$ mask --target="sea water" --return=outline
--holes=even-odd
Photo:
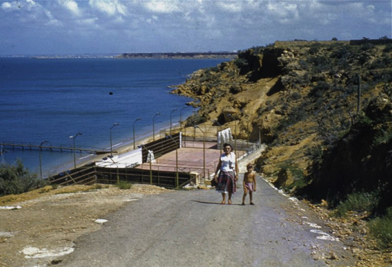
[[[0,58],[0,143],[7,143],[61,146],[83,148],[102,150],[110,148],[110,136],[111,136],[113,148],[122,143],[132,142],[133,138],[137,140],[152,133],[154,122],[155,133],[168,126],[171,119],[173,125],[178,124],[181,115],[183,120],[194,112],[194,108],[184,105],[192,99],[171,94],[169,86],[182,84],[190,74],[198,69],[216,66],[227,59],[124,59],[102,58],[64,59]],[[56,173],[72,166],[74,156],[73,152],[41,150],[1,147],[0,163],[14,164],[20,158],[24,165],[32,171],[38,172],[41,167],[45,176]],[[91,156],[77,152],[75,156],[79,159]],[[78,135],[75,139],[69,137]]]

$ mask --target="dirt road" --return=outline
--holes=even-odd
[[[312,210],[295,199],[284,196],[258,177],[258,189],[254,198],[255,205],[240,205],[243,190],[239,188],[233,199],[233,205],[220,205],[221,196],[212,190],[174,191],[168,193],[143,197],[107,217],[108,221],[101,230],[83,236],[77,240],[74,252],[55,261],[56,266],[251,266],[353,266],[354,261],[342,243],[329,234],[329,229],[321,224]]]

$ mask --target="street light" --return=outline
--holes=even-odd
[[[180,111],[180,126],[182,130],[182,110],[185,110],[183,109],[187,108],[187,106],[184,106]]]
[[[234,148],[236,156],[237,156],[237,138],[236,134],[237,130],[237,120],[235,120],[235,122],[234,135],[232,136],[235,136],[234,142],[235,142]],[[233,119],[235,119],[233,115],[233,114],[232,115],[231,113],[227,115],[229,116]]]
[[[195,126],[196,119],[195,118],[197,113],[198,112],[194,110],[193,112],[192,110],[193,115],[192,116],[192,122]],[[195,141],[196,128],[194,127],[193,137],[193,141]]]
[[[172,113],[175,113],[173,112],[177,111],[177,109],[176,109],[172,110],[172,111],[170,114],[170,136],[172,133],[171,131],[172,127]]]
[[[120,125],[118,123],[114,123],[112,127],[110,129],[110,147],[111,157],[113,157],[113,154],[112,151],[113,153],[112,148],[112,130],[114,127]]]
[[[203,164],[204,180],[206,177],[205,162],[205,132],[197,125],[194,126],[195,130],[196,128],[200,129],[200,130],[203,134]]]
[[[159,112],[155,114],[153,118],[153,141],[155,141],[155,117],[160,115],[160,113]]]
[[[186,107],[187,109],[187,106],[184,106],[180,111],[180,131],[182,131],[182,126],[183,128],[182,123],[182,109],[183,111]],[[182,140],[183,138],[183,144],[185,144],[185,139],[184,139],[186,135],[186,126],[185,129],[185,135],[184,133]]]
[[[138,118],[134,121],[133,126],[133,145],[134,151],[136,149],[135,142],[135,124],[136,122],[141,120],[141,118]]]
[[[221,126],[220,128],[221,124],[216,120],[211,120],[214,124],[218,124],[217,132],[218,142],[219,148],[221,152],[222,148],[222,144],[223,146],[222,138],[219,138],[219,132],[221,129],[220,130]]]
[[[178,160],[178,152],[179,144],[175,141],[171,135],[168,135],[169,139],[170,137],[175,144],[176,146],[176,185],[177,189],[179,185],[179,173],[178,169],[179,171]]]
[[[42,170],[42,154],[41,156],[42,152],[42,146],[43,144],[48,142],[49,141],[45,141],[41,142],[41,143],[39,147],[40,149],[39,155],[39,159],[40,175],[41,179],[43,179]]]
[[[79,132],[78,134],[77,132],[77,134],[73,136],[69,136],[70,139],[73,139],[73,146],[74,162],[74,167],[76,170],[76,157],[75,144],[75,140],[77,136],[81,135],[83,134]]]

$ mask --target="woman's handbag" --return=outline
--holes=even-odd
[[[217,184],[216,180],[215,182],[215,177],[209,182],[211,182],[211,186],[216,186]]]

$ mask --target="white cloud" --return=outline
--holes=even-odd
[[[366,8],[373,11],[375,10],[375,6],[373,5],[368,5]]]
[[[11,9],[12,7],[11,3],[7,2],[3,2],[5,3],[2,3],[1,8],[4,9]]]
[[[267,8],[267,9],[275,15],[281,17],[283,17],[287,19],[288,16],[295,18],[298,17],[298,12],[297,8],[298,8],[297,4],[291,4],[284,2],[275,2],[273,3],[268,3]]]
[[[226,3],[224,2],[217,2],[217,6],[224,11],[231,12],[241,12],[242,8],[242,6],[241,2]]]
[[[91,25],[95,26],[95,22],[99,19],[97,18],[89,18],[85,19],[81,19],[76,21],[78,24],[83,25]]]
[[[104,13],[109,16],[114,16],[118,14],[125,16],[126,16],[128,12],[126,6],[122,4],[117,0],[89,0],[89,4],[92,8]]]
[[[159,17],[155,15],[153,15],[153,17],[152,15],[150,19],[149,17],[146,21],[149,23],[153,23],[154,21],[158,21]]]
[[[77,16],[80,16],[81,14],[80,9],[79,11],[78,3],[72,0],[68,0],[64,1],[65,0],[59,0],[59,3],[66,8],[73,14]]]
[[[22,4],[18,2],[14,2],[16,1],[12,2],[5,2],[1,4],[1,9],[3,9],[5,11],[9,11],[20,10],[22,8]]]
[[[149,1],[143,2],[144,7],[148,10],[152,12],[161,13],[169,13],[178,12],[180,11],[179,4],[177,0],[171,1],[151,0],[153,1]]]
[[[112,52],[125,49],[130,52],[151,51],[196,51],[245,49],[252,46],[268,44],[278,40],[302,39],[313,40],[324,40],[336,37],[340,40],[363,37],[376,38],[386,35],[391,38],[391,8],[390,1],[318,0],[203,0],[31,0],[1,0],[0,5],[0,36],[27,50],[45,49],[44,47],[30,45],[29,36],[39,36],[43,43],[49,43],[51,39],[52,49],[78,49],[91,47],[88,51],[96,50]],[[1,47],[0,53],[10,53],[11,48]],[[96,40],[102,40],[100,45],[96,45]]]

